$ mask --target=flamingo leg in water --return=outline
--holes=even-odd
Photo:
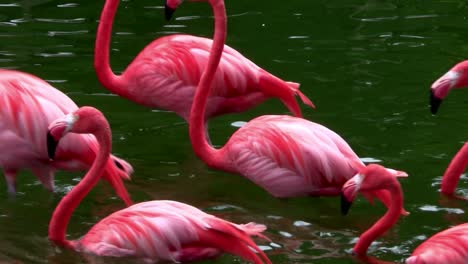
[[[16,194],[16,180],[17,170],[13,169],[4,169],[4,173],[7,184],[8,192],[9,194],[14,195]]]
[[[35,167],[37,168],[32,168],[32,171],[34,175],[38,178],[41,183],[48,191],[53,192],[54,192],[55,188],[54,181],[54,173],[55,171],[50,169],[46,167]]]

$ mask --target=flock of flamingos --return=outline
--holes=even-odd
[[[299,84],[282,80],[262,69],[233,49],[225,45],[227,19],[223,0],[206,0],[212,7],[215,19],[214,40],[188,35],[173,35],[160,38],[151,43],[141,52],[121,75],[115,75],[109,66],[109,50],[113,19],[118,7],[119,0],[106,0],[97,31],[94,63],[97,76],[102,85],[112,92],[142,105],[174,111],[189,123],[190,140],[196,155],[210,167],[243,175],[276,197],[319,196],[342,196],[342,213],[347,213],[358,192],[370,200],[377,198],[388,208],[386,214],[361,236],[352,252],[369,262],[376,261],[365,256],[369,245],[397,222],[400,216],[408,214],[403,206],[403,193],[397,178],[408,176],[405,172],[387,168],[376,164],[365,165],[338,134],[319,124],[303,119],[295,95],[305,104],[314,107],[311,101],[299,91]],[[19,169],[29,169],[47,189],[54,190],[54,171],[59,170],[89,170],[83,178],[60,202],[53,213],[49,226],[48,237],[56,245],[78,251],[102,256],[133,257],[152,262],[160,261],[185,262],[217,257],[225,252],[236,255],[247,261],[257,264],[272,263],[253,241],[251,236],[269,239],[261,233],[267,228],[256,223],[236,224],[203,212],[189,205],[174,201],[152,201],[133,204],[121,179],[129,179],[133,169],[129,163],[111,154],[111,129],[104,115],[93,107],[78,107],[70,98],[44,81],[32,75],[12,70],[0,70],[0,142],[7,151],[0,154],[0,165],[3,169],[9,192],[16,193],[15,178]],[[96,224],[80,240],[70,241],[66,239],[66,229],[74,210],[101,177],[108,181],[128,207],[112,214]],[[405,262],[409,264],[423,263],[468,264],[468,222],[435,234],[419,246]],[[244,111],[272,97],[279,98],[294,115],[266,115],[255,118],[234,133],[222,148],[217,149],[212,146],[207,131],[207,119],[221,114]],[[431,89],[431,111],[435,114],[442,100],[451,89],[468,86],[468,61],[458,64],[434,83]],[[467,199],[454,194],[457,183],[468,162],[468,143],[454,158],[443,176],[441,193],[460,199]],[[166,15],[168,19],[183,0],[166,0]]]

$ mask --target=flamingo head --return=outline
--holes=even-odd
[[[430,91],[430,106],[432,114],[436,114],[440,105],[451,89],[464,87],[468,85],[468,74],[466,74],[468,70],[468,60],[459,63],[438,79],[432,84]]]
[[[171,19],[173,14],[177,8],[183,1],[184,0],[166,0],[165,5],[165,16],[166,20],[170,20]]]
[[[94,134],[95,137],[103,139],[102,132],[106,130],[110,132],[110,126],[102,113],[98,110],[92,107],[82,107],[77,110],[53,121],[48,127],[47,142],[48,155],[50,159],[54,159],[57,146],[60,140],[69,133],[86,134]],[[130,197],[122,181],[122,178],[129,179],[133,169],[129,163],[118,157],[111,155],[106,165],[105,172],[103,177],[108,180],[120,198],[128,205],[132,204]]]
[[[361,169],[360,172],[351,178],[343,185],[341,195],[341,208],[342,214],[346,215],[348,212],[353,202],[357,195],[358,191],[364,193],[364,194],[387,189],[397,184],[396,177],[408,177],[407,173],[400,171],[389,169],[377,164],[371,164]]]

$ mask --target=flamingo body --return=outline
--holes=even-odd
[[[230,162],[228,170],[235,170],[262,187],[276,197],[290,197],[312,195],[339,195],[343,184],[365,166],[346,142],[336,133],[322,125],[299,118],[283,115],[265,115],[254,119],[235,132],[222,150],[226,152],[226,159]]]
[[[447,263],[456,264],[463,264],[468,263],[468,223],[461,224],[437,233],[417,247],[412,254],[406,261],[407,264],[443,264]]]
[[[183,261],[192,261],[216,257],[223,253],[222,247],[228,247],[232,250],[237,246],[245,248],[252,246],[249,235],[260,235],[266,226],[251,223],[246,225],[237,225],[205,213],[200,210],[189,205],[173,201],[150,201],[140,203],[114,213],[105,218],[91,228],[87,234],[73,244],[76,249],[102,256],[122,257],[127,256],[137,257],[154,261],[161,260],[178,262]],[[231,246],[225,242],[230,241]]]
[[[149,107],[165,109],[176,113],[188,122],[194,95],[204,69],[207,65],[211,47],[213,43],[212,39],[180,34],[162,37],[152,42],[144,48],[122,74],[118,76],[113,74],[109,64],[108,59],[112,21],[118,6],[118,0],[107,0],[102,13],[96,39],[95,62],[96,73],[101,84],[112,92],[137,103]],[[313,106],[312,102],[300,92],[298,83],[286,82],[276,77],[259,67],[235,50],[225,45],[220,64],[215,75],[205,115],[206,119],[223,114],[234,112],[242,112],[262,102],[269,97],[278,97],[294,115],[301,116],[301,111],[294,97],[297,93],[306,104]]]
[[[46,136],[48,124],[53,120],[79,108],[70,98],[41,79],[26,73],[10,70],[0,70],[0,144],[4,151],[0,152],[0,165],[4,171],[10,192],[15,192],[15,181],[16,173],[21,169],[29,169],[41,182],[47,189],[52,191],[54,187],[53,177],[56,170],[82,170],[90,167],[98,149],[97,143],[94,137],[90,135],[72,135],[64,139],[63,145],[59,147],[55,161],[50,161],[47,155]],[[109,162],[104,172],[104,177],[108,178],[112,175],[119,175],[128,179],[127,173],[132,173],[132,167],[125,161],[113,156],[113,160],[116,164]],[[123,170],[117,168],[117,162]]]

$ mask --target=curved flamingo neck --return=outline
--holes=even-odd
[[[119,4],[119,0],[106,0],[103,8],[97,30],[94,55],[94,66],[99,82],[110,91],[119,95],[124,95],[125,91],[121,76],[118,76],[114,74],[110,66],[110,45],[113,21]]]
[[[202,75],[196,90],[193,102],[191,109],[189,125],[189,130],[191,142],[195,153],[198,156],[210,166],[218,168],[221,163],[219,155],[220,151],[212,147],[207,141],[205,122],[205,114],[207,101],[211,88],[213,79],[220,61],[222,54],[226,37],[227,22],[224,1],[220,0],[210,0],[209,2],[213,9],[215,20],[215,27],[214,31],[213,44],[211,48],[207,66]]]
[[[468,164],[468,142],[464,144],[464,145],[454,157],[451,161],[443,176],[441,186],[441,192],[446,195],[453,196],[461,175],[467,166]]]
[[[396,179],[394,179],[394,183],[390,187],[386,188],[391,194],[392,198],[392,202],[389,208],[383,217],[382,217],[370,228],[360,236],[358,241],[352,250],[358,255],[366,255],[367,250],[371,243],[375,240],[382,235],[394,225],[395,225],[399,217],[403,207],[403,194],[400,186]]]
[[[95,136],[100,145],[100,147],[95,160],[90,169],[80,182],[60,201],[53,213],[49,226],[48,236],[51,241],[60,246],[64,247],[73,248],[73,245],[71,241],[66,240],[66,229],[72,214],[81,201],[98,181],[104,170],[110,155],[111,147],[111,134],[109,126],[105,120],[107,127],[102,128],[96,132]]]

